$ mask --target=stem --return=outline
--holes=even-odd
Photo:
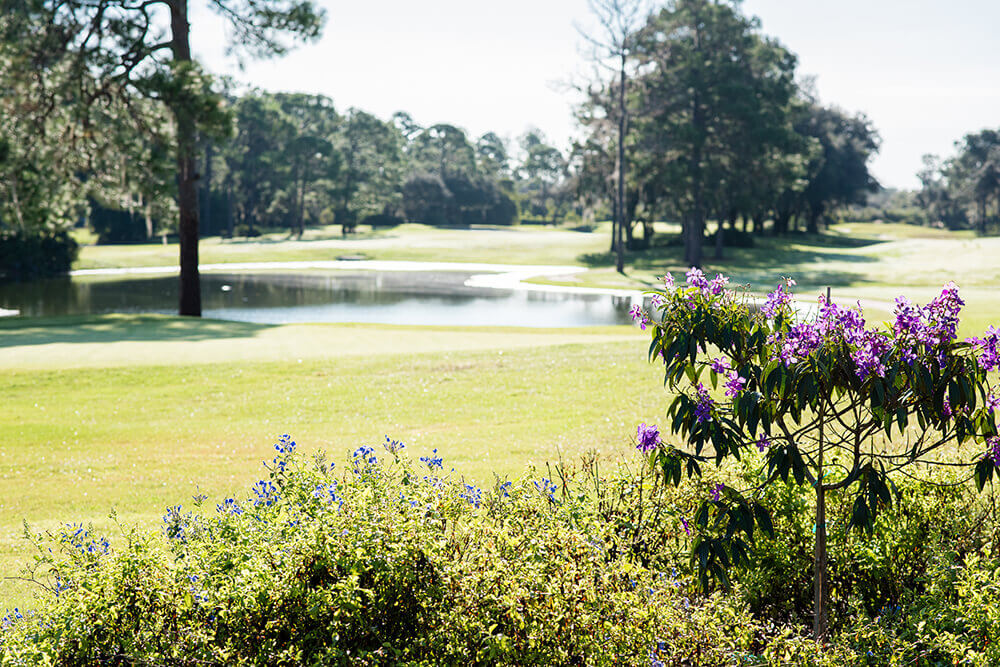
[[[821,400],[819,408],[819,423],[816,486],[816,530],[814,560],[814,599],[815,608],[814,625],[814,638],[817,643],[824,643],[828,632],[828,624],[826,598],[827,594],[827,545],[825,491],[823,473],[825,440],[824,435],[824,404]],[[827,304],[830,299],[830,288],[827,288]],[[821,387],[820,396],[825,395]]]

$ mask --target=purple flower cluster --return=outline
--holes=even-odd
[[[729,282],[729,278],[724,276],[721,274],[716,274],[715,278],[708,284],[708,289],[712,294],[717,296],[723,294]]]
[[[763,306],[761,306],[761,311],[767,318],[772,319],[776,317],[783,307],[790,303],[791,299],[791,294],[785,291],[785,286],[780,286],[773,292],[769,293]]]
[[[885,377],[887,356],[894,350],[898,350],[904,362],[911,363],[921,356],[922,350],[942,356],[940,346],[955,339],[959,311],[964,302],[960,299],[953,283],[949,283],[938,297],[922,309],[903,297],[896,299],[895,317],[890,332],[864,328],[866,324],[860,307],[844,307],[819,297],[819,313],[815,320],[796,324],[783,333],[773,335],[770,341],[778,347],[774,356],[788,366],[800,362],[827,343],[847,345],[857,376],[863,380],[873,376]],[[990,330],[984,339],[969,339],[980,348],[982,362],[989,369],[1000,366],[1000,330]],[[769,298],[762,311],[770,317],[787,302],[783,288],[779,287]]]
[[[708,391],[700,382],[697,386],[697,392],[698,402],[695,408],[695,415],[697,423],[703,423],[712,420],[712,409],[715,404]]]
[[[637,432],[637,448],[644,453],[648,453],[657,447],[661,441],[659,430],[655,425],[649,426],[645,423],[641,423],[638,427]]]
[[[941,294],[924,307],[923,312],[926,319],[926,324],[921,335],[922,341],[929,347],[936,347],[942,344],[955,340],[959,321],[959,313],[965,302],[959,297],[957,285],[953,282],[949,282],[942,290]]]
[[[392,454],[398,454],[401,450],[405,448],[405,444],[401,441],[394,440],[390,438],[387,434],[385,437],[385,441],[383,444],[384,449]]]
[[[471,505],[478,509],[481,504],[481,489],[469,484],[464,484],[464,490],[459,495],[459,497],[466,500]]]
[[[713,501],[720,501],[722,493],[726,487],[725,488],[725,484],[720,482],[714,485],[714,486],[710,491],[710,495]]]
[[[986,406],[988,410],[991,414],[995,413],[1000,406],[1000,396],[994,395],[993,393],[989,393],[986,398]]]
[[[772,444],[770,440],[766,434],[762,433],[757,440],[755,444],[760,452],[766,451]]]
[[[727,380],[725,384],[726,392],[726,397],[733,398],[741,391],[745,389],[747,380],[743,377],[739,376],[738,372],[734,371],[730,371],[727,375]]]
[[[254,496],[251,500],[255,507],[263,506],[268,507],[272,505],[278,501],[278,492],[276,487],[272,482],[265,480],[260,480],[251,487]],[[166,517],[163,519],[166,521]]]
[[[420,457],[419,460],[427,465],[430,470],[433,470],[434,468],[443,469],[443,458],[437,455],[438,449],[433,449],[431,456]]]
[[[336,503],[339,511],[342,507],[344,501],[343,497],[337,494],[337,483],[335,480],[327,484],[318,484],[313,491],[313,496],[318,499],[327,501],[332,504]]]
[[[816,325],[810,322],[803,322],[791,327],[784,336],[774,335],[771,340],[772,343],[781,343],[776,355],[787,367],[800,361],[806,357],[812,352],[822,346],[823,339]]]
[[[675,281],[672,273],[668,272],[663,276],[664,285],[666,289],[673,290],[675,287]]]
[[[692,267],[686,274],[686,283],[691,286],[703,290],[709,287],[709,282],[702,271],[698,268]]]
[[[235,498],[225,498],[221,504],[217,504],[217,512],[220,514],[237,516],[243,514],[243,509]]]
[[[995,467],[1000,468],[1000,436],[995,436],[987,439],[987,447],[988,447],[986,456],[992,461]]]
[[[1000,367],[1000,352],[998,352],[998,345],[1000,345],[1000,330],[991,325],[986,331],[982,338],[970,337],[965,340],[970,343],[977,349],[980,365],[987,371],[991,371]]]
[[[638,322],[641,329],[645,331],[646,326],[649,322],[648,316],[642,308],[640,304],[633,304],[629,312],[633,322]]]

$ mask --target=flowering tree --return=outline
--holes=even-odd
[[[665,364],[665,384],[677,394],[668,408],[669,432],[684,439],[685,449],[666,444],[655,427],[640,425],[636,439],[665,479],[678,483],[683,473],[700,476],[700,464],[712,455],[718,465],[730,457],[761,456],[762,485],[742,492],[718,484],[694,515],[698,533],[691,549],[704,586],[710,576],[727,583],[726,568],[748,561],[755,528],[771,532],[770,513],[755,499],[764,487],[779,480],[815,488],[815,635],[819,640],[827,634],[827,598],[826,493],[834,490],[854,496],[850,526],[871,532],[878,513],[893,503],[891,475],[915,463],[968,466],[981,491],[1000,467],[1000,445],[994,411],[1000,404],[986,374],[1000,366],[1000,330],[991,326],[982,338],[956,339],[962,300],[954,283],[949,283],[935,299],[922,308],[899,296],[892,322],[867,328],[861,307],[842,307],[821,296],[816,314],[805,318],[792,307],[789,278],[759,306],[747,294],[728,289],[728,279],[720,275],[710,281],[697,269],[690,269],[684,286],[675,286],[671,275],[664,277],[665,289],[651,293],[655,322],[640,308],[633,315],[651,329],[650,357]],[[705,383],[724,385],[725,399],[715,399]],[[975,451],[970,461],[962,444],[970,442]]]

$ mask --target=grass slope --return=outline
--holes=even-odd
[[[360,444],[376,444],[387,434],[403,439],[415,454],[437,449],[457,472],[486,482],[496,473],[518,475],[530,461],[542,465],[563,455],[572,460],[588,449],[623,450],[637,419],[654,419],[663,412],[661,380],[646,362],[644,334],[626,326],[579,330],[472,330],[354,325],[292,325],[271,327],[155,316],[113,316],[34,321],[22,329],[9,322],[0,327],[0,494],[0,570],[10,577],[29,556],[20,535],[22,518],[41,528],[55,529],[63,522],[90,521],[113,534],[107,512],[155,526],[168,505],[188,502],[198,487],[210,495],[245,492],[278,435],[290,432],[307,451],[325,449],[338,461]],[[0,589],[0,600],[8,606],[28,603],[28,590],[8,580]]]

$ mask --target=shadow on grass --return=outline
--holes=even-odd
[[[841,285],[867,281],[863,278],[863,265],[878,262],[878,258],[871,255],[837,252],[833,249],[842,248],[861,248],[884,242],[867,238],[855,238],[826,234],[814,235],[795,234],[782,238],[766,237],[758,240],[754,248],[725,248],[723,260],[714,259],[714,246],[707,241],[703,249],[705,270],[717,270],[736,276],[740,274],[762,275],[775,273],[792,274],[801,282]],[[648,249],[628,251],[626,257],[627,266],[633,270],[661,270],[666,266],[683,265],[683,248],[678,244],[668,242]],[[614,267],[614,255],[610,252],[580,254],[576,260],[593,269]],[[859,272],[825,270],[822,264],[834,263],[858,265]]]
[[[48,318],[12,318],[0,320],[0,348],[58,343],[108,343],[128,341],[193,341],[249,337],[273,325],[157,315],[112,315],[52,317]]]

